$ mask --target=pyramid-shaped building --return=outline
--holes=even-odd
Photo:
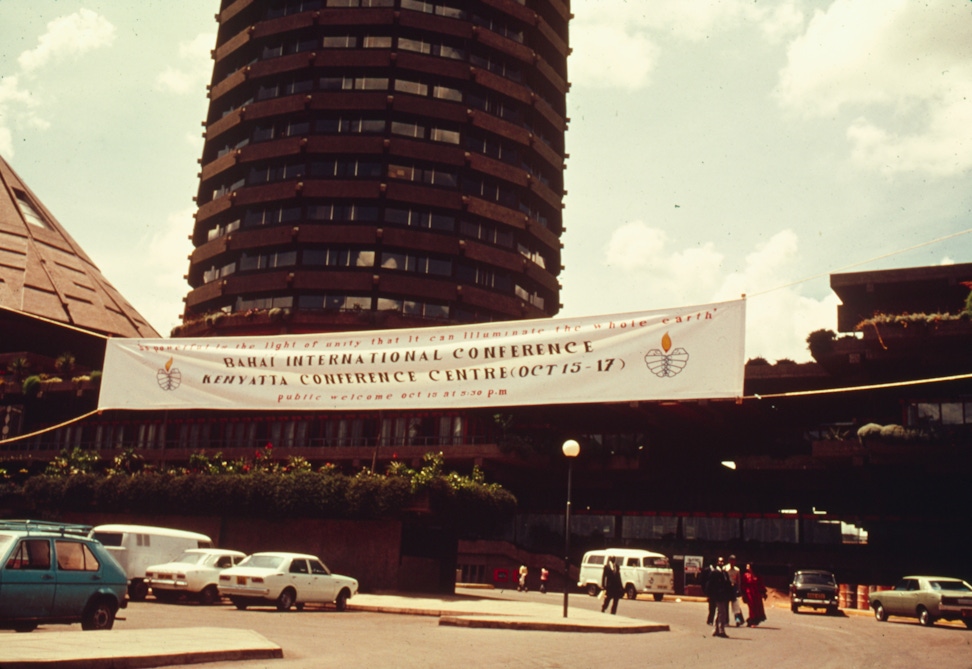
[[[67,349],[82,356],[88,351],[94,356],[105,347],[97,343],[105,336],[140,337],[159,337],[158,333],[105,278],[93,262],[4,159],[0,157],[0,297],[0,353],[27,352],[54,357]]]

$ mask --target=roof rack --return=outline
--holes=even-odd
[[[28,533],[35,532],[58,533],[62,535],[72,535],[87,536],[93,527],[89,525],[65,523],[53,521],[22,519],[15,519],[13,520],[0,520],[0,530],[6,530],[23,531]]]

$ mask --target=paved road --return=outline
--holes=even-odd
[[[132,608],[127,625],[184,625],[200,612],[206,625],[241,626],[256,630],[284,648],[284,660],[240,663],[234,666],[298,669],[323,666],[416,667],[554,667],[564,669],[600,666],[706,667],[760,669],[787,667],[870,667],[888,669],[934,666],[940,669],[972,669],[972,630],[948,626],[925,629],[912,622],[877,623],[871,616],[854,614],[832,617],[811,613],[794,615],[787,609],[771,608],[768,621],[756,629],[741,628],[730,630],[730,639],[713,639],[704,623],[706,605],[694,602],[623,600],[618,612],[626,616],[670,624],[671,632],[631,635],[579,634],[450,628],[437,625],[435,619],[359,612],[338,613],[332,610],[279,614],[269,609],[241,612],[225,607],[216,609],[143,603]],[[514,600],[528,598],[562,608],[561,594],[501,592],[489,595]],[[594,609],[598,602],[584,595],[571,595],[570,607]],[[209,667],[232,667],[232,663],[218,663]]]
[[[946,624],[927,629],[907,620],[879,623],[864,613],[832,617],[811,613],[793,615],[788,609],[770,608],[767,622],[755,629],[731,628],[729,640],[713,638],[704,623],[705,604],[694,602],[622,600],[618,614],[668,624],[671,631],[641,634],[570,633],[441,627],[433,617],[350,611],[345,613],[309,608],[303,612],[279,613],[270,608],[238,611],[229,606],[208,607],[147,602],[131,604],[116,629],[182,628],[192,626],[253,629],[283,648],[285,658],[195,665],[215,669],[305,669],[334,666],[413,668],[499,667],[577,669],[600,666],[625,667],[667,667],[771,669],[795,667],[900,669],[929,666],[939,669],[972,669],[972,631]],[[560,612],[563,600],[561,594],[495,592],[488,595],[502,599],[542,601]],[[596,608],[597,601],[580,593],[569,598],[572,610]],[[53,626],[34,633],[60,629]]]

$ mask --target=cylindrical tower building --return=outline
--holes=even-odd
[[[174,336],[355,330],[544,317],[558,313],[562,222],[569,4],[560,0],[223,0],[220,14],[201,171],[184,317]]]

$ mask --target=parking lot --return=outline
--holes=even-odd
[[[880,624],[866,611],[829,616],[812,612],[796,615],[778,605],[769,608],[767,621],[758,628],[731,628],[728,639],[713,638],[704,623],[705,603],[667,598],[663,602],[622,600],[618,615],[638,621],[652,621],[668,625],[668,631],[640,634],[469,628],[440,625],[437,617],[429,615],[392,614],[354,608],[392,599],[378,595],[365,595],[352,599],[348,612],[339,613],[332,607],[308,607],[303,611],[279,612],[268,606],[239,611],[229,605],[171,604],[150,600],[131,604],[112,632],[82,632],[76,627],[43,626],[29,637],[72,631],[81,643],[96,642],[99,636],[130,630],[171,630],[174,639],[180,629],[201,627],[216,635],[222,630],[253,631],[281,649],[283,658],[210,662],[207,667],[264,667],[294,669],[327,666],[409,667],[502,666],[575,668],[598,666],[607,661],[619,666],[669,666],[772,668],[779,667],[856,667],[907,668],[932,665],[943,668],[968,669],[972,632],[959,625],[940,624],[928,629],[903,618]],[[532,592],[459,590],[473,609],[479,600],[493,607],[508,607],[512,616],[523,603],[547,612],[551,618],[562,618],[562,595]],[[581,593],[570,595],[568,617],[595,614],[598,601]],[[394,598],[398,601],[428,602],[426,599]]]

